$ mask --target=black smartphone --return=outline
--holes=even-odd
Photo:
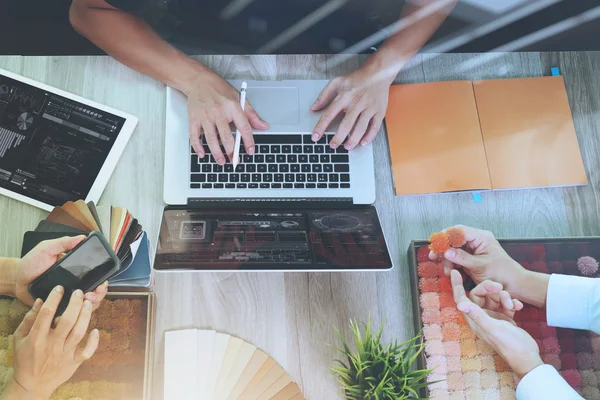
[[[28,288],[31,295],[34,299],[40,298],[45,301],[55,286],[60,285],[64,286],[64,294],[55,316],[61,316],[68,305],[72,294],[76,289],[80,289],[85,293],[93,290],[102,283],[120,271],[121,263],[102,234],[97,231],[92,231],[86,239],[74,248],[55,264],[31,283]]]

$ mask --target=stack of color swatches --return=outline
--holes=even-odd
[[[418,285],[425,350],[426,367],[435,369],[428,379],[432,381],[441,381],[430,386],[430,398],[437,400],[478,400],[504,400],[515,399],[516,378],[506,363],[488,346],[470,331],[461,313],[457,311],[449,277],[445,276],[441,264],[431,262],[428,258],[429,251],[426,245],[417,249],[418,271]],[[524,309],[515,315],[515,321],[537,341],[544,361],[556,367],[562,376],[587,400],[600,400],[600,336],[590,332],[549,327],[546,323],[546,311],[526,304]],[[600,243],[595,241],[582,243],[565,241],[560,243],[502,244],[509,254],[526,268],[540,272],[582,276],[577,266],[577,259],[588,255],[600,260]],[[474,284],[467,279],[465,285],[470,288]]]
[[[106,299],[92,317],[90,330],[97,327],[100,331],[100,340],[98,349],[92,358],[81,365],[73,377],[53,394],[52,399],[61,400],[108,400],[141,399],[143,394],[147,319],[147,299],[110,300]],[[2,392],[12,376],[14,355],[13,350],[13,333],[20,323],[29,308],[17,300],[0,299],[0,392]]]
[[[170,331],[165,334],[165,355],[164,400],[196,399],[201,400],[305,400],[299,388],[285,371],[274,359],[251,344],[233,336],[209,330],[187,329],[189,330]]]
[[[25,232],[22,250],[22,257],[43,241],[68,236],[88,235],[92,231],[98,231],[102,233],[121,262],[121,271],[109,279],[109,286],[113,291],[116,287],[120,291],[149,291],[153,285],[152,264],[152,252],[150,242],[140,223],[124,208],[107,205],[96,207],[93,202],[85,203],[82,199],[75,202],[68,202],[60,207],[55,207],[45,220],[40,221],[35,231]]]

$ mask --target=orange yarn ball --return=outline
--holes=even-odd
[[[434,253],[443,253],[450,248],[450,244],[448,235],[443,232],[439,232],[431,235],[429,239],[430,243],[429,249]]]
[[[464,246],[467,242],[465,234],[463,230],[459,228],[449,228],[446,233],[447,233],[449,240],[450,247],[451,246],[457,248]]]

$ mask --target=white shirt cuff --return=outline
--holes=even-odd
[[[520,382],[517,387],[516,396],[518,400],[533,400],[550,399],[573,400],[581,400],[583,399],[559,374],[553,366],[549,365],[542,365],[529,372]]]
[[[590,295],[594,286],[594,279],[582,277],[552,274],[549,281],[546,303],[547,323],[550,326],[575,329],[590,330],[591,315],[590,314]]]

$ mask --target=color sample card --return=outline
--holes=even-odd
[[[56,207],[48,216],[45,220],[55,223],[64,225],[69,226],[77,230],[86,232],[90,232],[90,229],[75,217],[71,215],[64,209],[60,207]]]
[[[186,330],[165,332],[165,369],[164,400],[181,399],[182,393],[187,394],[186,399],[211,400],[304,400],[299,388],[281,366],[272,358],[251,344],[231,335],[205,330],[190,329]],[[189,393],[194,393],[195,397],[190,397]]]
[[[390,89],[386,121],[396,195],[404,195],[576,185],[588,184],[562,76],[476,81],[455,81],[394,85]]]
[[[145,363],[146,333],[148,314],[148,299],[109,299],[104,300],[99,308],[92,315],[89,331],[95,328],[100,330],[100,340],[98,349],[91,359],[83,363],[70,380],[58,388],[50,399],[56,400],[92,400],[103,399],[108,400],[141,399],[143,395]],[[12,377],[14,357],[12,335],[29,309],[19,301],[11,299],[0,299],[0,394]]]
[[[430,398],[435,399],[514,399],[517,380],[509,367],[499,355],[471,332],[462,315],[456,308],[449,277],[445,276],[441,264],[428,260],[429,249],[424,245],[417,250],[418,270],[418,287],[425,352],[426,368],[436,368],[429,377],[429,381],[441,381],[430,386]],[[526,304],[523,310],[515,314],[515,322],[537,341],[544,362],[554,366],[573,388],[587,400],[600,400],[600,336],[586,331],[549,327],[546,322],[546,311]],[[581,257],[590,256],[600,261],[600,240],[557,243],[503,244],[508,254],[527,269],[539,272],[583,276],[578,268],[577,261]],[[465,282],[466,288],[474,284],[468,278]],[[599,278],[597,271],[592,277]]]
[[[189,393],[199,393],[199,383],[197,377],[199,377],[198,359],[196,356],[198,352],[198,341],[194,330],[190,330],[167,332],[167,339],[165,342],[165,365],[164,374],[165,380],[164,391],[169,394],[172,398],[186,398]]]
[[[97,208],[93,202],[86,204],[81,200],[74,202],[67,202],[63,206],[55,208],[50,214],[45,221],[40,222],[37,230],[43,229],[44,232],[53,232],[47,226],[50,221],[55,227],[54,232],[74,231],[79,231],[86,234],[93,230],[102,231],[109,242],[114,251],[118,254],[122,262],[129,252],[129,246],[141,236],[142,232],[142,227],[135,218],[131,215],[127,209],[119,207],[112,207],[108,205],[102,206]]]

